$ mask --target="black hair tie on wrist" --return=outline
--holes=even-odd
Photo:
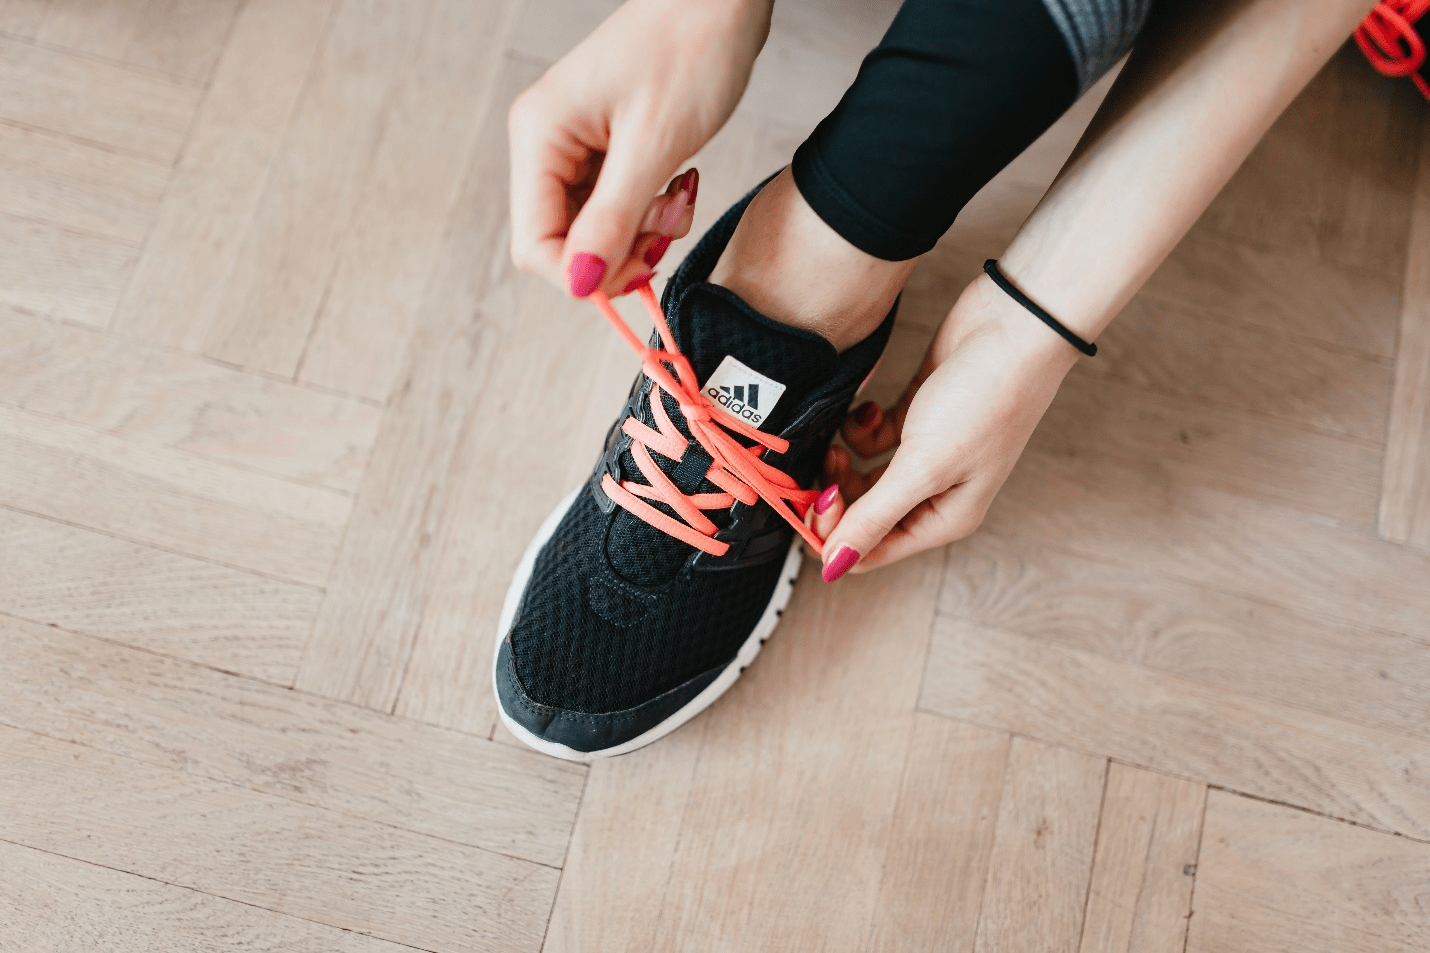
[[[1096,344],[1087,342],[1034,302],[1008,281],[999,269],[996,259],[990,259],[984,262],[984,270],[999,287],[1022,306],[1045,323],[1086,356],[1095,356],[1097,352]]]

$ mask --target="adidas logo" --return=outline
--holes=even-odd
[[[710,400],[730,413],[758,427],[773,410],[785,389],[785,385],[757,372],[728,354],[704,386],[704,393]]]

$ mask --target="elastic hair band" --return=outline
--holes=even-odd
[[[983,269],[999,287],[1027,310],[1040,319],[1082,353],[1087,356],[1095,356],[1097,352],[1096,344],[1087,342],[1034,302],[1008,281],[999,269],[996,259],[989,259],[984,264]]]

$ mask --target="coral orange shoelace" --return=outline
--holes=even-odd
[[[1382,0],[1358,27],[1355,33],[1356,42],[1374,67],[1383,74],[1391,76],[1410,76],[1424,96],[1430,99],[1430,86],[1418,73],[1426,59],[1426,47],[1414,26],[1430,9],[1430,0]]]
[[[649,402],[658,430],[628,416],[621,429],[631,438],[631,454],[649,485],[623,480],[618,484],[609,473],[603,475],[602,488],[614,502],[648,524],[681,541],[716,556],[725,555],[730,545],[714,538],[718,528],[702,511],[730,508],[737,500],[750,506],[763,498],[813,547],[822,552],[822,541],[802,520],[819,493],[801,489],[791,477],[760,459],[766,449],[782,454],[788,450],[788,441],[761,432],[705,399],[689,361],[679,352],[657,298],[648,284],[637,290],[657,329],[665,350],[646,347],[599,289],[588,296],[641,358],[644,372],[653,382]],[[677,402],[695,442],[714,460],[705,478],[725,492],[686,495],[664,474],[651,455],[651,450],[672,461],[680,461],[690,443],[669,418],[660,393],[669,393]],[[684,522],[672,518],[645,500],[667,504]],[[756,443],[746,448],[728,430]]]

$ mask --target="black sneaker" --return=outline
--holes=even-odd
[[[765,319],[729,290],[706,282],[755,191],[725,214],[700,241],[668,283],[662,303],[672,337],[661,365],[648,356],[591,478],[569,495],[543,523],[521,560],[502,607],[493,681],[505,725],[523,742],[550,755],[579,761],[625,753],[659,739],[713,703],[753,660],[787,603],[800,566],[804,512],[813,500],[824,454],[858,387],[871,373],[893,329],[893,310],[871,336],[841,355],[823,337]],[[704,398],[688,422],[675,396],[684,380],[687,407]],[[661,400],[652,403],[653,375],[660,379]],[[653,292],[642,292],[661,327]]]

